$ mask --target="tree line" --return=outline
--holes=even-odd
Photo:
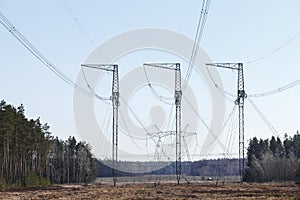
[[[239,176],[238,159],[223,159],[216,159],[196,161],[182,161],[181,166],[181,172],[183,175],[194,176],[200,176],[204,177],[209,176],[217,177],[221,178],[225,176]],[[151,175],[172,175],[176,174],[176,166],[175,162],[146,162],[130,161],[132,162],[124,161],[119,161],[118,164],[117,176],[128,176]],[[98,164],[97,177],[112,177],[112,171],[110,167],[106,163],[110,163],[110,160],[98,160]]]
[[[96,161],[93,157],[89,146],[84,142],[77,142],[74,137],[70,137],[65,141],[59,139],[51,134],[48,124],[42,124],[39,119],[27,119],[25,116],[25,110],[23,104],[17,107],[7,104],[3,99],[0,104],[0,188],[15,187],[23,187],[46,186],[52,183],[76,183],[92,181],[96,175]]]
[[[244,180],[253,182],[280,181],[295,181],[300,182],[300,135],[298,131],[295,135],[289,137],[286,133],[283,141],[283,143],[279,137],[275,138],[273,135],[270,139],[258,139],[255,137],[250,140],[249,145],[247,151],[247,168],[245,169]]]

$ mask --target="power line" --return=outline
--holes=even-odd
[[[139,124],[144,130],[146,134],[150,135],[150,134],[146,127],[145,126],[138,117],[136,113],[135,112],[127,102],[121,95],[120,97],[121,99],[126,105],[129,109],[133,116],[137,121]]]
[[[111,115],[110,108],[111,107],[107,106],[103,121],[101,130],[102,130],[103,135],[104,133],[104,138],[102,138],[101,135],[100,133],[97,141],[96,149],[95,147],[97,154],[99,151],[99,147],[103,146],[103,144],[104,140],[108,138],[109,128],[109,124],[111,119]],[[108,149],[106,148],[101,148],[104,149]],[[108,121],[107,122],[107,123],[104,122]],[[101,137],[102,139],[101,141]]]
[[[16,39],[32,54],[45,65],[54,73],[61,79],[65,82],[73,87],[83,91],[84,92],[86,92],[79,87],[68,77],[56,67],[55,67],[53,63],[48,60],[44,55],[27,40],[16,28],[2,13],[1,11],[0,14],[0,22]]]
[[[83,27],[78,19],[75,15],[71,7],[67,2],[66,0],[61,0],[61,2],[63,5],[63,6],[67,12],[71,17],[73,21],[74,21],[78,28],[84,36],[89,42],[93,47],[96,47],[96,44],[95,43],[91,38],[87,32]]]
[[[227,144],[227,149],[228,147],[229,152],[232,152],[233,146],[233,142],[234,142],[238,126],[237,127],[238,123],[238,116],[236,115],[234,115],[231,120],[230,123],[228,130],[229,137],[227,139],[225,144]]]
[[[270,90],[265,92],[255,94],[247,95],[250,97],[262,97],[271,95],[282,92],[286,90],[296,86],[300,84],[300,79],[299,79],[292,82],[278,88]],[[285,42],[278,47],[268,53],[263,56],[257,58],[253,60],[246,62],[248,64],[252,64],[267,58],[271,56],[282,49],[300,36],[300,31],[293,36]]]
[[[263,114],[260,110],[254,103],[251,99],[252,98],[248,98],[249,101],[255,110],[261,117],[269,129],[270,129],[274,136],[279,137],[280,137],[277,130],[274,127],[271,123]]]
[[[131,135],[131,131],[130,131],[125,119],[123,115],[121,110],[119,110],[120,119],[122,120],[124,124],[125,129],[124,133],[125,131],[130,138],[133,144],[139,149],[143,149],[146,147],[146,143],[143,147],[141,147],[135,142],[134,138],[135,137]]]
[[[84,71],[83,66],[81,66],[81,71],[83,75],[84,79],[84,80],[91,93],[94,94],[95,98],[99,99],[100,100],[107,104],[111,104],[110,99],[110,97],[103,97],[95,93],[95,92],[91,87],[89,83],[85,72]],[[103,76],[103,73],[101,77],[100,80]]]
[[[67,0],[61,0],[61,2],[64,8],[70,16],[74,22],[77,26],[77,27],[82,34],[90,44],[93,48],[96,48],[97,46],[93,39],[92,39],[88,33],[85,29],[80,22],[80,21],[76,15],[75,16],[74,12],[71,7],[67,2]],[[105,54],[101,51],[98,51],[103,57],[108,59]]]
[[[74,81],[58,68],[45,56],[25,37],[22,33],[18,31],[16,27],[7,19],[1,11],[0,12],[0,22],[21,44],[35,57],[48,68],[57,76],[66,83],[83,94],[87,96],[91,97],[95,96],[98,99],[103,100],[107,100],[107,98],[102,97],[96,94],[93,94],[88,91],[80,86],[76,83]]]
[[[233,100],[228,97],[232,97],[236,98],[236,95],[229,92],[223,89],[221,89],[214,79],[208,67],[207,66],[207,71],[211,80],[212,81],[214,85],[218,90],[224,97],[225,98],[229,101],[231,102],[235,102]]]
[[[206,21],[208,14],[209,9],[211,0],[203,0],[202,2],[202,6],[198,22],[196,33],[193,45],[192,53],[190,59],[188,68],[187,72],[183,86],[183,91],[186,88],[189,80],[190,79],[193,68],[194,61],[197,55],[199,48],[201,39],[203,34]]]
[[[262,56],[252,60],[245,62],[247,64],[252,64],[258,62],[267,58],[271,56],[286,46],[300,36],[300,31],[298,32],[292,37],[278,47],[266,54]]]
[[[226,148],[224,144],[220,141],[218,136],[213,132],[204,120],[197,111],[191,103],[186,97],[185,100],[188,103],[192,110],[197,116],[205,127],[214,138],[222,149],[223,149],[226,154],[229,155],[229,153]],[[183,97],[184,99],[184,96]]]
[[[248,95],[250,97],[263,97],[279,93],[294,87],[298,86],[300,83],[300,79],[299,79],[297,80],[296,80],[288,84],[278,88],[270,90],[265,92],[259,93]]]
[[[298,79],[294,81],[280,87],[273,89],[264,92],[247,95],[249,97],[263,97],[268,96],[279,93],[297,86],[300,84],[300,79]],[[225,90],[222,90],[217,83],[216,83],[209,70],[207,68],[208,73],[210,78],[214,84],[214,85],[224,96],[227,100],[232,101],[229,97],[233,97],[237,96]]]
[[[91,88],[90,84],[89,84],[86,76],[84,70],[82,66],[81,65],[81,70],[86,84],[88,88],[89,88],[92,93],[93,91]]]
[[[152,85],[151,83],[147,72],[145,66],[143,66],[143,68],[146,80],[147,80],[147,84],[149,88],[153,95],[161,101],[167,104],[171,105],[174,104],[167,101],[173,101],[174,99],[174,97],[167,97],[160,95],[158,91],[156,90],[155,89]]]

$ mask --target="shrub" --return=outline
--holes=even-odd
[[[41,178],[40,182],[40,186],[45,187],[50,186],[51,185],[50,180],[51,179],[45,178]]]
[[[300,164],[298,168],[296,171],[295,177],[296,183],[300,185]]]
[[[0,190],[5,190],[7,187],[6,180],[2,177],[0,177]]]
[[[26,187],[36,187],[40,185],[39,182],[39,177],[35,171],[29,171],[28,173],[27,171],[26,178]]]

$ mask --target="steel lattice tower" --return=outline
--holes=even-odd
[[[239,107],[239,170],[241,181],[242,182],[243,181],[244,169],[244,100],[246,97],[247,96],[244,89],[244,80],[243,69],[243,65],[242,63],[238,63],[237,69],[238,71],[238,83],[237,98],[235,102]]]
[[[114,187],[116,184],[117,179],[115,171],[117,171],[117,167],[118,151],[118,117],[119,97],[119,82],[118,71],[118,67],[117,65],[113,65],[113,71],[112,90],[112,94],[111,98],[113,107],[113,133],[112,137],[113,143],[112,155],[113,159],[113,177]]]
[[[97,69],[108,71],[113,73],[112,86],[112,93],[111,98],[113,110],[113,114],[112,131],[113,129],[112,138],[112,169],[113,183],[115,187],[117,180],[117,176],[116,172],[118,167],[117,163],[118,159],[118,117],[119,97],[119,80],[118,69],[118,65],[112,64],[83,64],[82,67],[85,67]]]
[[[144,64],[144,66],[148,66],[162,68],[164,69],[175,70],[175,93],[174,98],[175,96],[176,116],[175,115],[176,121],[176,128],[175,132],[176,136],[176,175],[178,185],[180,183],[181,171],[181,142],[182,138],[181,133],[181,99],[182,95],[181,82],[181,75],[180,64],[178,63],[153,63],[151,64]]]
[[[181,169],[181,99],[182,95],[181,84],[181,79],[180,64],[178,63],[176,63],[175,74],[175,97],[176,115],[176,171],[177,181],[178,185],[180,183]]]
[[[235,100],[235,104],[238,105],[239,109],[239,169],[240,179],[241,183],[243,181],[244,169],[244,119],[244,101],[247,96],[245,91],[244,88],[244,82],[243,67],[243,63],[215,63],[211,64],[207,64],[205,65],[213,66],[221,68],[233,69],[238,71],[237,90],[237,99]]]

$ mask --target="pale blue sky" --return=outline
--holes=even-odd
[[[295,35],[300,32],[300,1],[294,0],[281,1],[277,0],[229,0],[223,1],[212,0],[210,9],[201,45],[213,61],[220,62],[247,62],[265,55],[279,47]],[[31,118],[41,117],[42,122],[48,122],[54,134],[64,139],[69,135],[77,136],[73,115],[73,89],[58,78],[29,53],[8,31],[0,26],[0,54],[1,61],[0,98],[14,105],[24,104],[27,116]],[[94,0],[84,1],[77,1],[66,0],[80,23],[93,42],[96,46],[108,39],[122,32],[145,27],[155,27],[169,29],[183,34],[193,39],[201,7],[202,1],[160,1],[156,0],[148,1],[98,1]],[[95,47],[83,34],[64,7],[61,0],[44,1],[32,0],[23,1],[9,0],[0,0],[0,10],[36,47],[58,67],[75,81],[81,65]],[[270,56],[258,62],[244,65],[245,69],[246,93],[251,94],[267,91],[281,86],[300,78],[300,36]],[[277,130],[282,137],[285,132],[293,135],[300,126],[299,120],[300,102],[300,85],[282,93],[266,97],[252,99]],[[255,136],[266,138],[273,135],[247,100],[245,111],[245,139]],[[235,93],[236,75],[230,71],[219,70],[226,90]],[[227,101],[228,111],[233,106]],[[231,154],[235,154],[239,151],[235,149]]]

